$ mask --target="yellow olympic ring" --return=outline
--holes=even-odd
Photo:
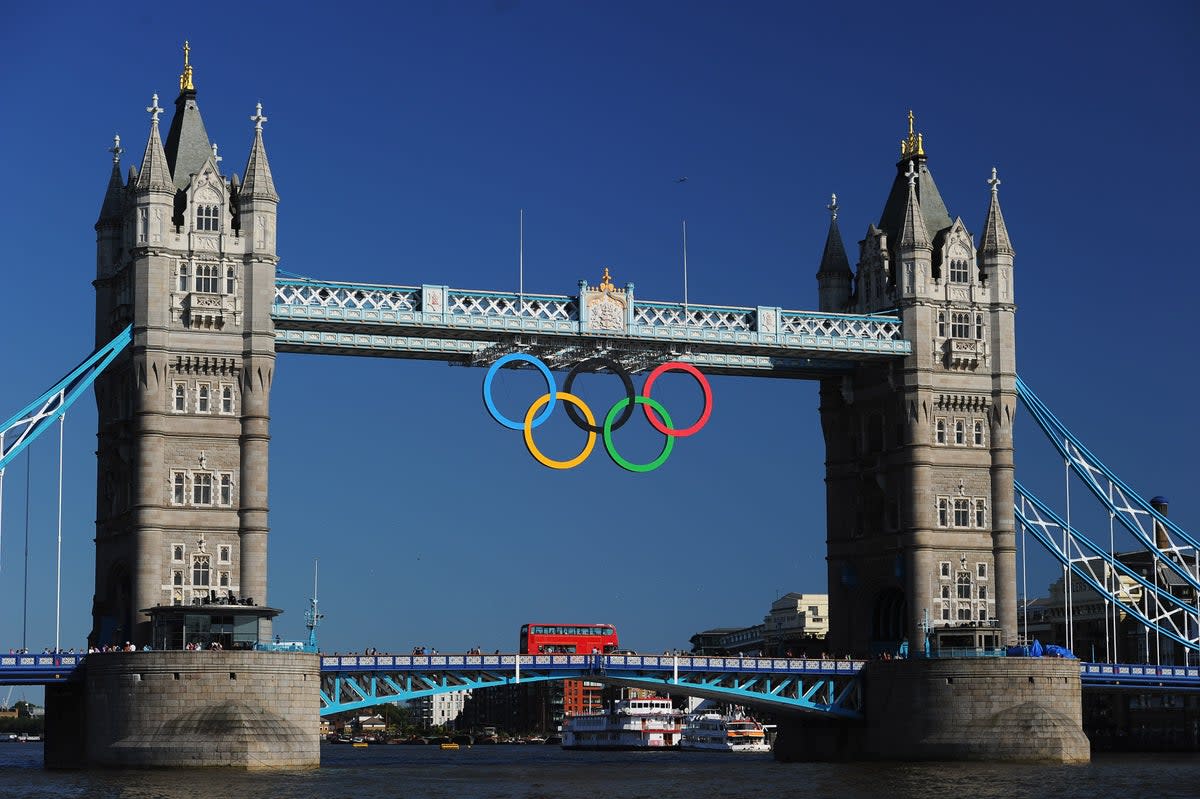
[[[571,460],[561,461],[548,458],[541,453],[534,442],[532,433],[533,419],[543,405],[547,404],[553,396],[547,392],[532,403],[524,418],[523,431],[525,443],[531,455],[540,463],[550,468],[565,470],[573,468],[588,458],[595,444],[597,436],[596,432],[589,431],[587,441],[581,453]],[[583,413],[589,425],[595,426],[595,418],[590,408],[576,395],[558,390],[556,397],[579,408]]]

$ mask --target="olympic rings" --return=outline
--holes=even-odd
[[[612,431],[616,427],[611,423],[614,417],[623,406],[627,411],[633,407],[628,399],[621,398],[610,410],[606,418],[603,428],[604,439],[607,452],[613,461],[626,470],[641,473],[652,471],[660,467],[669,457],[673,449],[675,438],[669,435],[665,439],[663,447],[658,457],[646,464],[635,464],[625,459],[617,452],[612,440]],[[670,416],[662,405],[646,396],[636,396],[635,403],[653,407],[666,420],[667,426],[672,424]]]
[[[557,389],[553,376],[547,366],[539,358],[521,353],[512,353],[502,357],[492,364],[487,373],[483,385],[483,397],[487,408],[491,416],[501,424],[510,429],[517,430],[522,430],[524,425],[507,418],[496,408],[492,398],[491,385],[497,371],[507,363],[518,360],[530,363],[536,367],[543,375],[547,383],[549,395],[548,408],[528,426],[535,427],[539,426],[547,420],[552,412]]]
[[[629,471],[642,473],[656,470],[664,464],[672,452],[676,438],[691,436],[707,424],[711,414],[713,401],[711,388],[705,376],[693,365],[680,362],[665,363],[655,368],[645,380],[642,395],[636,395],[631,376],[616,360],[602,357],[589,358],[575,365],[568,374],[563,390],[559,391],[548,366],[537,357],[523,353],[512,353],[499,359],[489,368],[483,384],[483,397],[489,414],[506,428],[522,431],[527,450],[538,462],[552,469],[566,470],[578,466],[590,456],[598,434],[602,434],[607,453],[617,465]],[[505,416],[496,408],[492,395],[492,384],[498,369],[515,360],[531,364],[540,371],[547,383],[547,392],[533,402],[519,423]],[[660,403],[650,397],[651,388],[658,377],[668,371],[683,371],[693,376],[700,386],[704,396],[704,407],[696,422],[684,429],[676,429],[670,415]],[[568,416],[575,425],[588,434],[587,441],[578,455],[566,460],[551,459],[540,451],[533,439],[532,430],[548,420],[557,399],[563,399]],[[617,452],[612,434],[631,418],[635,405],[642,405],[647,419],[654,428],[666,437],[659,455],[648,463],[640,464],[629,461]],[[575,376],[593,366],[606,368],[621,378],[626,394],[609,409],[602,425],[597,425],[595,416],[589,406],[571,390]]]
[[[646,404],[643,409],[650,424],[658,431],[669,437],[687,437],[696,433],[707,423],[712,410],[712,397],[711,388],[707,380],[701,372],[691,364],[683,362],[668,362],[656,367],[647,378],[643,387],[644,397],[649,398],[652,385],[659,376],[668,371],[684,371],[692,375],[700,385],[704,395],[704,408],[698,420],[691,426],[682,430],[670,429],[671,420],[664,412],[665,426],[650,412],[652,407],[662,413],[657,403]]]
[[[526,446],[533,457],[547,467],[557,469],[570,469],[580,464],[589,457],[596,441],[596,433],[589,430],[586,444],[580,454],[570,460],[559,461],[548,458],[542,454],[533,441],[531,420],[542,404],[549,404],[553,394],[547,393],[535,400],[526,413],[523,429]],[[588,424],[594,426],[595,419],[591,410],[580,398],[565,391],[557,392],[557,397],[580,408],[583,412]]]
[[[619,364],[611,359],[603,357],[592,357],[584,360],[574,366],[569,372],[563,386],[564,392],[570,392],[575,378],[587,365],[596,364],[606,367],[621,378],[626,391],[625,410],[620,419],[611,426],[612,430],[619,429],[631,418],[634,406],[635,391],[631,377]],[[579,417],[575,409],[568,404],[566,408],[567,415],[576,426],[588,432],[599,433],[603,432],[606,427],[593,424],[586,424]]]

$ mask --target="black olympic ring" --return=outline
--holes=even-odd
[[[635,389],[630,375],[618,362],[606,357],[592,357],[579,362],[569,372],[564,383],[563,391],[570,394],[575,376],[579,373],[585,371],[584,367],[593,364],[605,367],[621,378],[625,388],[627,397],[627,404],[619,417],[611,426],[610,430],[620,429],[631,417],[635,406]],[[578,428],[586,432],[605,433],[604,424],[598,425],[588,424],[580,415],[578,410],[570,404],[564,404],[567,415]]]

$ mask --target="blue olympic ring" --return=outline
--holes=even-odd
[[[520,431],[524,429],[524,421],[516,422],[503,415],[496,407],[492,398],[491,386],[496,372],[506,364],[515,361],[522,361],[530,363],[540,371],[545,379],[550,398],[547,403],[545,410],[532,420],[530,427],[537,428],[549,418],[554,408],[557,395],[557,389],[553,375],[543,361],[534,356],[521,353],[512,353],[502,357],[490,366],[484,381],[482,390],[484,401],[491,416],[498,422],[509,429]]]

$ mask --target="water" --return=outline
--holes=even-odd
[[[42,745],[5,743],[0,744],[0,797],[7,799],[45,798],[114,799],[194,799],[205,796],[221,799],[316,799],[388,797],[399,799],[555,799],[559,797],[685,799],[718,795],[722,799],[801,797],[808,799],[893,799],[951,797],[982,799],[1046,796],[1062,799],[1197,797],[1200,793],[1200,757],[1185,755],[1100,755],[1088,766],[1060,766],[956,763],[922,764],[783,764],[774,762],[769,754],[597,752],[566,752],[554,746],[477,746],[448,752],[431,746],[323,746],[321,770],[295,773],[258,773],[211,770],[54,772],[42,769]]]

